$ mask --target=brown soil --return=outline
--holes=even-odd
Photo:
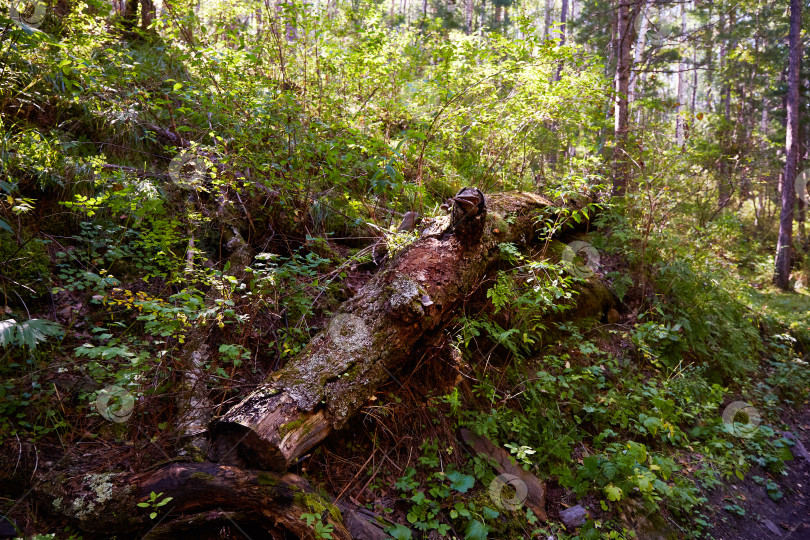
[[[717,510],[713,517],[714,529],[711,535],[718,540],[769,540],[773,539],[792,540],[810,540],[810,461],[794,453],[795,459],[786,462],[785,475],[776,475],[759,468],[753,468],[745,475],[745,480],[727,483],[715,490],[709,500]],[[806,447],[810,447],[810,407],[790,415],[783,420]],[[778,484],[784,496],[776,502],[770,498],[764,486],[753,481],[754,476],[772,480]],[[735,504],[746,512],[741,516],[723,509],[727,505]]]

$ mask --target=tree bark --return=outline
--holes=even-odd
[[[697,47],[694,45],[692,58],[693,70],[693,74],[691,94],[690,105],[690,115],[694,117],[696,110],[696,101],[698,85],[698,72],[697,65],[698,67],[697,56]]]
[[[648,7],[645,0],[642,0],[642,5],[640,11],[640,15],[641,19],[639,31],[634,48],[633,61],[633,70],[631,74],[631,78],[628,91],[628,98],[631,104],[635,100],[636,88],[640,74],[637,68],[641,63],[643,51],[645,45],[649,19],[647,15]]]
[[[537,213],[548,210],[552,203],[537,195],[526,193],[493,194],[489,199],[488,213],[479,242],[462,242],[462,236],[442,234],[447,221],[439,220],[428,227],[417,241],[397,256],[351,299],[343,304],[326,328],[312,339],[304,350],[212,425],[211,433],[215,456],[222,461],[244,462],[266,469],[284,470],[298,458],[347,421],[406,358],[412,348],[452,317],[454,307],[472,291],[488,267],[499,259],[499,243],[527,244],[535,234]]]
[[[146,31],[151,24],[154,20],[156,15],[156,8],[152,0],[141,0],[141,8],[142,12],[141,21],[141,29]]]
[[[724,121],[719,129],[720,159],[718,166],[718,208],[725,208],[730,203],[733,187],[730,164],[728,159],[729,149],[731,145],[732,129],[730,125],[730,89],[727,54],[728,46],[725,34],[730,30],[725,16],[722,12],[719,19],[720,33],[722,39],[719,59],[721,76],[723,81],[721,90],[720,103],[723,107]]]
[[[80,473],[71,466],[64,468],[43,468],[37,448],[29,444],[5,446],[0,453],[0,482],[6,488],[37,500],[40,508],[50,514],[62,517],[81,530],[94,536],[107,537],[137,533],[139,538],[178,538],[190,528],[200,529],[242,520],[260,524],[267,531],[287,531],[301,538],[312,538],[312,532],[300,515],[306,513],[321,514],[323,522],[333,525],[332,537],[348,540],[354,537],[374,537],[349,533],[348,528],[356,529],[358,516],[350,505],[335,506],[332,501],[317,494],[305,479],[294,474],[282,474],[244,469],[211,463],[171,463],[148,472]],[[158,501],[171,497],[170,501],[162,506],[139,507],[138,503],[147,502],[152,492],[159,494]],[[160,517],[153,520],[148,516],[155,511]],[[64,457],[59,463],[68,462]]]
[[[618,197],[624,196],[629,178],[629,161],[626,154],[626,142],[629,130],[628,119],[628,100],[631,56],[630,55],[631,36],[630,30],[633,25],[633,19],[630,7],[634,0],[618,0],[616,48],[617,62],[614,83],[615,102],[614,109],[613,194]]]
[[[138,23],[137,13],[139,2],[138,0],[125,0],[123,5],[122,16],[121,18],[123,27],[125,31],[132,31]]]
[[[560,21],[560,46],[566,46],[567,31],[568,0],[562,0],[561,14]],[[561,80],[561,71],[563,66],[563,62],[560,62],[557,69],[554,80],[557,82]]]
[[[685,141],[684,133],[685,95],[685,83],[684,70],[686,65],[684,61],[684,51],[680,51],[681,58],[678,64],[677,91],[676,124],[676,139],[679,150],[683,148]],[[686,5],[685,2],[681,4],[681,40],[686,34]]]
[[[716,45],[715,40],[715,36],[713,20],[713,5],[710,3],[708,7],[708,14],[707,23],[708,29],[706,33],[704,62],[706,66],[705,74],[707,91],[705,96],[706,102],[706,108],[707,112],[714,110],[712,93],[714,78],[714,67],[713,50]]]
[[[133,32],[139,24],[140,19],[140,29],[146,31],[155,18],[156,12],[155,6],[152,0],[124,0],[121,19],[122,28],[127,32]],[[140,5],[140,14],[137,12]]]
[[[789,65],[787,107],[786,160],[782,185],[780,223],[776,255],[774,281],[775,285],[784,290],[788,290],[790,286],[790,276],[794,210],[795,200],[795,182],[798,163],[799,143],[798,139],[799,117],[799,84],[801,53],[800,33],[801,27],[801,0],[791,0],[789,43]]]

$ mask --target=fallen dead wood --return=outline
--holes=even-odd
[[[37,500],[40,510],[62,517],[86,533],[108,537],[119,534],[134,534],[147,538],[177,538],[179,533],[208,526],[252,522],[266,531],[287,531],[301,538],[312,538],[312,530],[302,518],[302,514],[319,514],[325,524],[332,524],[332,537],[337,539],[376,538],[373,534],[350,533],[347,525],[356,531],[383,532],[348,506],[337,507],[314,491],[306,480],[296,475],[251,470],[211,463],[170,463],[150,472],[79,473],[72,467],[56,470],[39,460],[38,453],[30,444],[20,445],[18,459],[12,459],[14,449],[9,445],[3,448],[3,457],[0,463],[0,483],[20,493],[22,501],[27,497]],[[171,497],[169,502],[159,507],[139,507],[138,503],[148,502],[152,492],[159,494],[158,501]],[[149,514],[154,511],[159,515],[152,519]]]
[[[500,485],[493,483],[489,490],[495,489],[496,493],[492,493],[494,501],[501,501],[504,496],[502,489],[507,485],[512,485],[516,492],[512,502],[508,500],[498,506],[506,506],[509,510],[526,504],[542,522],[548,520],[545,508],[545,486],[539,479],[516,463],[510,453],[494,444],[487,438],[478,436],[463,427],[460,432],[463,441],[477,454],[489,460],[499,474]]]
[[[223,462],[245,462],[264,469],[284,470],[296,459],[321,441],[332,431],[341,427],[408,356],[412,348],[430,332],[440,327],[452,317],[455,306],[469,294],[489,267],[499,259],[499,243],[508,242],[526,246],[536,234],[539,212],[551,212],[552,203],[539,195],[515,192],[491,195],[488,200],[487,215],[479,241],[470,241],[455,234],[442,234],[448,223],[436,224],[425,231],[419,239],[396,257],[351,299],[343,304],[326,328],[312,339],[304,350],[211,426],[214,455]]]

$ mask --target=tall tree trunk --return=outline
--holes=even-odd
[[[546,0],[545,6],[544,29],[544,36],[546,39],[550,38],[550,31],[551,23],[553,16],[554,0]]]
[[[710,3],[708,17],[708,30],[706,34],[705,46],[706,52],[705,51],[706,79],[706,84],[707,90],[705,98],[706,100],[706,108],[707,112],[713,111],[713,98],[712,93],[714,77],[713,58],[713,50],[716,45],[714,38],[714,26],[712,22],[713,16],[712,5]]]
[[[639,16],[641,17],[639,32],[635,45],[633,59],[633,69],[629,86],[628,97],[631,104],[635,98],[635,91],[640,75],[638,67],[641,63],[643,51],[646,43],[646,36],[649,21],[647,16],[648,6],[645,0],[642,0],[642,5]]]
[[[802,0],[791,0],[790,15],[789,50],[789,67],[787,105],[786,160],[782,185],[780,223],[777,247],[774,280],[775,285],[784,290],[788,290],[790,286],[790,276],[794,210],[795,202],[795,184],[798,162],[799,143],[798,139],[799,117],[799,84],[801,53],[801,46],[800,37]]]
[[[125,0],[121,19],[122,21],[122,25],[125,31],[132,31],[137,26],[138,18],[138,10],[139,0]]]
[[[728,153],[731,142],[730,109],[730,84],[728,80],[728,61],[726,52],[728,48],[725,34],[729,31],[726,16],[721,12],[719,20],[721,45],[719,59],[722,85],[720,102],[724,109],[724,122],[719,130],[720,160],[718,166],[718,208],[724,208],[730,203],[732,187],[730,165],[728,159]]]
[[[759,206],[757,209],[756,200],[754,205],[755,211],[755,226],[759,229],[764,222],[766,193],[770,199],[769,192],[770,182],[763,182],[758,192]],[[767,101],[763,96],[762,105],[762,111],[760,123],[760,138],[761,140],[760,149],[764,154],[767,148],[768,143],[766,136],[768,125],[768,107]]]
[[[143,30],[147,30],[151,23],[154,21],[156,13],[156,8],[152,0],[141,0],[141,8],[142,12],[141,21],[141,27]]]
[[[472,33],[473,29],[474,0],[465,0],[465,24],[467,33]]]
[[[683,147],[685,142],[684,131],[685,97],[686,93],[685,88],[685,81],[684,72],[686,65],[684,61],[684,52],[681,50],[678,66],[677,89],[676,125],[676,139],[679,150]],[[682,2],[680,7],[681,23],[681,40],[686,35],[686,3]]]
[[[618,0],[617,21],[616,50],[617,62],[614,83],[614,92],[615,96],[614,111],[613,195],[620,197],[624,196],[628,183],[630,162],[626,153],[626,143],[629,129],[628,122],[628,99],[631,58],[630,54],[631,38],[630,30],[633,24],[631,13],[632,0]]]
[[[799,151],[797,161],[797,176],[794,182],[797,208],[797,214],[796,218],[797,230],[795,240],[799,247],[797,250],[800,257],[800,261],[806,281],[805,286],[810,285],[810,264],[810,256],[806,225],[808,194],[808,184],[807,173],[799,172],[810,155],[810,141],[808,141],[808,126],[803,125],[800,120],[799,125]],[[810,80],[806,77],[799,85],[806,87],[810,84]],[[800,44],[800,54],[804,52]],[[801,121],[801,111],[799,115]]]
[[[566,43],[567,35],[566,37],[567,24],[568,0],[562,0],[561,16],[560,21],[560,44],[564,46]],[[561,72],[563,65],[561,61],[555,75],[555,82],[561,80]]]
[[[725,82],[724,99],[724,116],[727,123],[730,122],[730,118],[731,114],[730,110],[731,106],[731,87],[730,76],[728,66],[728,59],[724,53],[725,66],[724,67]],[[729,13],[727,32],[730,34],[734,29],[736,22],[736,14],[733,7]],[[734,44],[729,35],[729,43],[726,50],[734,50]]]
[[[693,64],[693,72],[692,89],[690,104],[690,112],[691,116],[694,116],[696,111],[696,101],[698,85],[698,79],[697,46],[695,46],[693,50],[692,62]]]
[[[801,253],[807,258],[807,232],[805,228],[805,222],[807,218],[807,203],[802,199],[797,199],[796,201],[798,213],[796,220],[798,231],[796,234],[796,240],[801,248]]]

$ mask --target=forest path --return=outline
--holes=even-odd
[[[774,474],[758,467],[747,472],[743,481],[729,481],[715,490],[710,497],[711,504],[718,509],[712,519],[715,528],[710,532],[717,540],[769,540],[773,539],[792,540],[810,540],[810,456],[806,452],[810,445],[810,406],[798,411],[786,410],[781,420],[791,427],[790,432],[797,436],[806,451],[803,457],[797,449],[798,444],[792,448],[794,459],[785,463],[785,475]],[[765,486],[753,481],[754,476],[776,482],[784,496],[776,502],[770,498]],[[723,509],[728,505],[737,505],[746,512],[742,516]]]

